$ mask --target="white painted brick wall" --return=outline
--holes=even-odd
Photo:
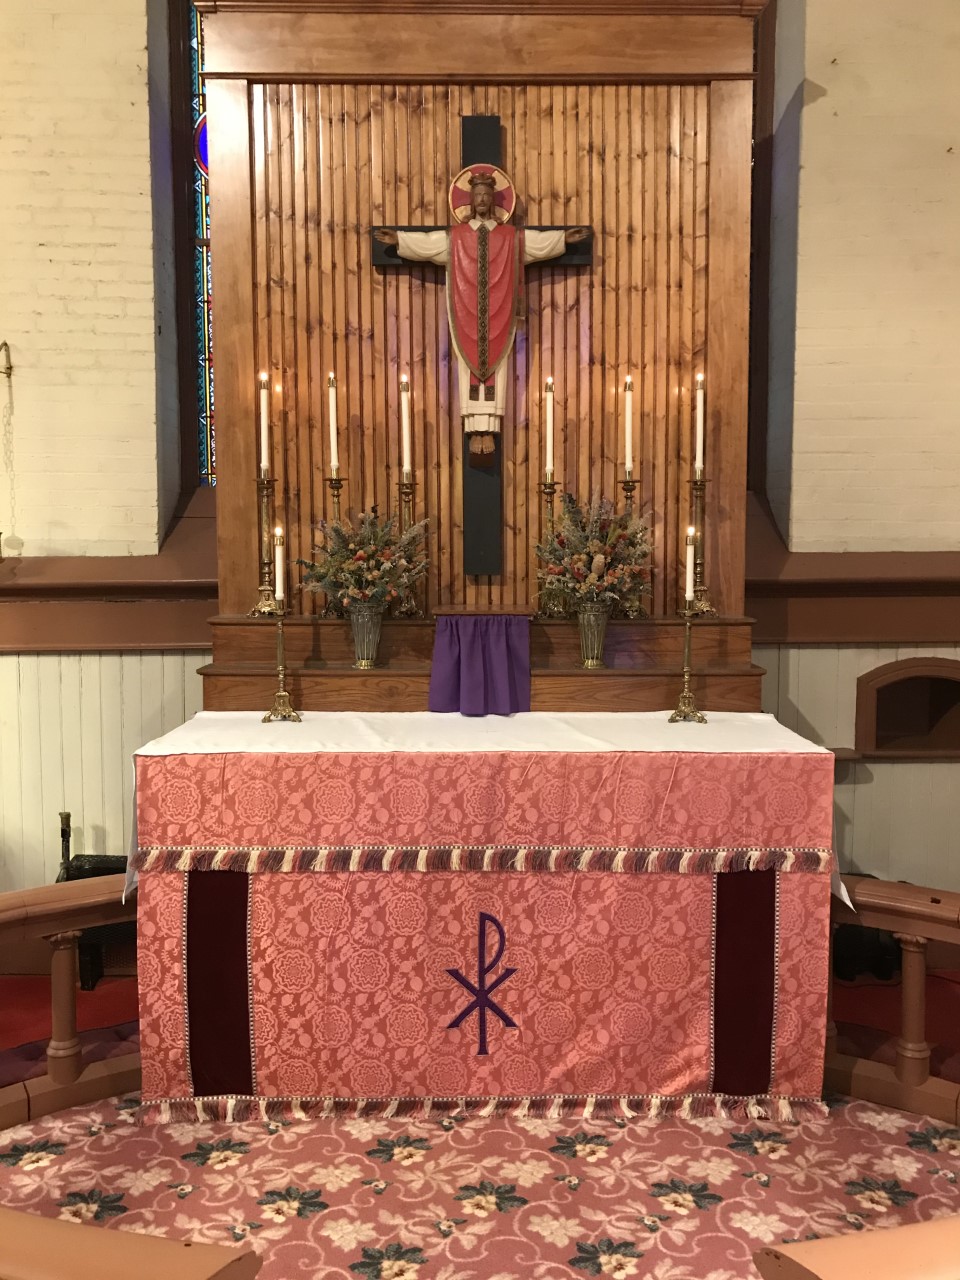
[[[769,488],[782,527],[788,514],[790,548],[801,551],[954,549],[960,544],[960,97],[960,3],[956,0],[926,0],[912,6],[887,0],[781,0],[778,64],[796,68],[796,40],[805,36],[803,106],[799,132],[800,168],[796,247],[796,339],[791,435],[788,364],[791,280],[782,258],[789,222],[789,191],[774,211],[773,343]],[[786,103],[799,76],[781,84],[777,105],[784,118],[781,152],[794,146]]]
[[[148,82],[146,0],[105,0],[93,7],[68,0],[4,0],[0,65],[0,339],[10,342],[15,369],[9,405],[2,386],[4,478],[0,481],[0,526],[5,554],[152,554],[158,548],[158,434],[177,430],[168,413],[158,425],[158,378]]]

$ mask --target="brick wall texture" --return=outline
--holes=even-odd
[[[771,310],[773,331],[769,486],[773,507],[794,551],[955,549],[960,541],[960,411],[960,96],[955,89],[960,65],[960,4],[955,0],[926,0],[913,6],[889,0],[780,0],[778,69],[783,71],[777,95],[779,177],[775,197]],[[795,322],[795,364],[790,329]]]
[[[0,339],[10,342],[15,371],[11,385],[0,387],[5,475],[0,484],[0,526],[5,554],[151,554],[158,547],[158,434],[173,425],[157,418],[158,382],[147,50],[146,0],[103,0],[94,7],[65,0],[4,0],[0,86]]]

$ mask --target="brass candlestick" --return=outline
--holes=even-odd
[[[404,477],[399,483],[400,509],[400,533],[405,533],[414,523],[414,503],[415,485],[411,472],[403,472]],[[415,587],[403,595],[396,605],[394,612],[394,617],[422,619],[424,615],[419,605]]]
[[[273,579],[274,561],[273,527],[272,512],[274,504],[273,493],[276,481],[264,473],[257,480],[260,545],[258,600],[248,616],[273,617],[282,615],[285,611],[284,606],[277,601],[275,594],[275,584]]]
[[[285,662],[285,642],[283,618],[279,617],[277,621],[277,668],[278,686],[273,706],[263,717],[262,722],[281,721],[289,721],[300,722],[302,718],[292,706],[285,684],[286,669]]]
[[[554,529],[554,513],[555,497],[559,483],[551,478],[540,483],[539,488],[543,496],[545,509],[547,533],[552,534]]]
[[[705,582],[705,493],[707,480],[703,477],[702,468],[697,468],[692,482],[695,538],[694,545],[694,590],[693,613],[704,616],[716,616],[717,612],[710,602]]]
[[[707,723],[707,717],[697,708],[691,685],[692,622],[696,614],[695,602],[687,601],[688,606],[694,605],[683,610],[680,615],[685,620],[683,663],[683,685],[676,709],[669,718],[669,723],[682,722]]]
[[[626,510],[632,515],[634,502],[634,496],[635,492],[639,486],[639,480],[633,479],[632,474],[617,482],[624,492],[624,502]]]
[[[567,616],[566,601],[555,591],[541,589],[539,593],[539,608],[534,617],[539,620],[563,618]],[[555,526],[554,509],[556,492],[560,484],[552,478],[541,481],[539,488],[543,496],[545,509],[545,520],[548,537],[553,534]],[[552,477],[552,472],[546,473]]]
[[[341,499],[340,495],[345,483],[345,479],[339,475],[339,468],[333,468],[331,476],[325,478],[324,482],[329,488],[331,492],[334,522],[340,523],[341,519]]]

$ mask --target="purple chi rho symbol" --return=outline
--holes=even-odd
[[[495,1014],[507,1028],[516,1028],[517,1024],[490,997],[492,992],[517,972],[516,968],[506,967],[494,981],[487,986],[486,978],[499,964],[505,948],[505,932],[499,921],[491,915],[481,912],[479,916],[477,947],[478,958],[476,986],[457,969],[447,969],[446,972],[465,988],[474,998],[449,1025],[447,1029],[457,1029],[474,1011],[478,1014],[479,1037],[477,1056],[488,1056],[487,1029],[487,1016],[488,1010]],[[497,939],[495,955],[487,962],[487,928],[489,924],[496,931]]]

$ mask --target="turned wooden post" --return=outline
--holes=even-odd
[[[929,1078],[930,1048],[925,1039],[925,1010],[926,958],[927,939],[907,934],[894,934],[902,947],[901,1033],[896,1046],[896,1076],[900,1082],[913,1086],[921,1085]]]
[[[56,1085],[70,1084],[79,1077],[82,1065],[81,1046],[77,1031],[76,990],[77,978],[77,944],[80,934],[76,930],[47,936],[46,940],[53,949],[51,964],[51,1038],[47,1047],[47,1068],[49,1077]]]

